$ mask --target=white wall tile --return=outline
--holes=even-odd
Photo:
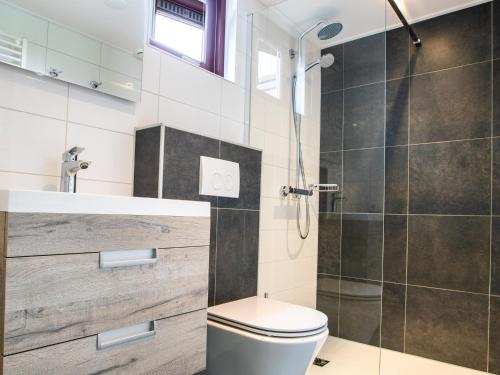
[[[0,189],[34,190],[54,191],[58,191],[59,189],[60,180],[59,177],[47,176],[32,174],[28,174],[7,172],[0,172]]]
[[[68,115],[68,121],[72,122],[101,128],[130,134],[134,134],[134,129],[136,125],[136,108],[139,104],[128,101],[95,91],[90,90],[82,87],[71,85],[69,92]]]
[[[160,81],[160,76],[161,54],[158,50],[147,45],[144,48],[143,66],[142,81],[142,89],[154,93],[159,93]]]
[[[109,195],[132,196],[133,190],[133,185],[129,184],[117,183],[89,180],[82,178],[78,178],[77,183],[77,193],[85,193],[96,194]]]
[[[216,114],[220,114],[222,78],[216,76],[202,69],[167,54],[162,54],[161,63],[160,90],[160,95]]]
[[[80,159],[93,162],[88,169],[80,172],[80,177],[84,179],[89,179],[103,181],[118,182],[131,184],[133,180],[134,150],[134,138],[133,136],[71,123],[68,126],[68,147],[73,146],[85,147],[86,149],[81,155]]]
[[[67,101],[68,84],[53,79],[40,77],[36,75],[5,64],[0,64],[0,106],[19,110],[64,120],[66,119]]]
[[[60,166],[61,156],[64,151],[65,143],[66,126],[64,121],[47,118],[15,111],[0,109],[0,171],[23,172],[56,176],[60,175]]]
[[[220,123],[220,133],[219,138],[223,140],[235,143],[244,144],[244,137],[245,127],[244,123],[235,121],[222,117]]]
[[[141,97],[141,102],[136,104],[136,109],[135,126],[138,127],[154,124],[159,122],[159,96],[143,91]]]
[[[222,85],[222,93],[221,116],[240,122],[244,122],[244,117],[245,93],[244,89],[240,87],[233,83],[223,80]]]
[[[240,50],[236,52],[235,73],[235,81],[234,83],[239,86],[246,89],[247,85],[247,69],[246,71],[247,65],[247,55],[243,54]]]
[[[188,105],[165,98],[160,97],[159,120],[167,125],[179,128],[191,132],[216,138],[220,135],[220,116],[214,114]]]
[[[280,300],[281,301],[301,305],[312,308],[316,308],[316,288],[313,286],[304,286],[274,293],[270,295],[271,298]]]

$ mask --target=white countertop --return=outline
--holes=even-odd
[[[58,192],[15,190],[0,190],[0,212],[37,213],[59,213],[92,214],[137,215],[182,216],[210,217],[210,203],[179,200],[104,195],[63,193]]]

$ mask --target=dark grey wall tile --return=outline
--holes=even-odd
[[[330,68],[321,68],[321,91],[324,93],[343,89],[343,45],[336,46],[330,47],[322,50],[322,55],[330,53],[334,55],[335,59],[334,63]]]
[[[319,259],[318,264],[318,273],[334,275],[340,275],[340,262],[341,228],[341,214],[326,213],[326,214],[320,212],[319,217],[318,244],[318,255]]]
[[[327,153],[320,153],[320,183],[325,183],[338,184],[341,188],[342,184],[342,152],[331,152]],[[340,193],[321,193],[319,196],[319,208],[320,212],[340,212],[341,208],[341,198]]]
[[[499,0],[494,0],[493,3],[494,30],[493,31],[494,33],[494,58],[500,58],[500,4]]]
[[[397,147],[390,147],[386,148],[385,165],[386,163],[385,174],[385,212],[388,213],[403,214],[407,213],[408,191],[408,146],[399,146]]]
[[[401,284],[383,283],[382,308],[382,318],[381,341],[382,348],[404,352],[405,312],[406,286]]]
[[[343,115],[343,91],[339,91],[321,95],[321,129],[320,150],[321,152],[332,151],[338,151],[342,149],[342,137]]]
[[[500,60],[495,60],[493,63],[493,136],[500,136]],[[500,4],[499,7],[500,9]]]
[[[343,144],[344,150],[384,146],[384,126],[385,118],[384,114],[385,98],[385,83],[377,84],[353,88],[344,91],[344,123]]]
[[[411,48],[412,54],[412,73],[422,73],[484,61],[491,58],[491,4],[488,3],[427,20],[413,25],[422,42],[422,46],[418,48]]]
[[[386,61],[387,79],[390,80],[398,78],[406,77],[410,75],[410,40],[408,32],[403,27],[388,31],[387,30],[386,37]]]
[[[486,215],[490,213],[490,182],[491,178],[490,171],[490,139],[410,146],[410,213],[426,214],[463,214],[468,215],[479,214]]]
[[[158,198],[159,163],[161,130],[160,126],[157,127],[137,130],[135,140],[135,155],[134,178],[134,196],[139,197],[143,197]]]
[[[342,217],[342,230],[341,273],[342,276],[376,280],[381,280],[382,274],[382,258],[383,234],[383,216],[380,214],[344,214]]]
[[[410,91],[409,78],[405,78],[387,82],[386,91],[387,98],[386,109],[386,146],[403,145],[408,145],[408,139],[409,107],[409,99]]]
[[[208,306],[213,306],[215,303],[215,292],[216,270],[217,244],[217,221],[218,211],[215,207],[210,210],[211,215],[210,230],[210,236],[209,259],[209,276],[208,299]]]
[[[327,315],[328,320],[329,336],[338,336],[338,324],[339,302],[340,282],[338,277],[327,275],[318,275],[317,284],[317,304],[316,309]]]
[[[500,296],[500,217],[492,217],[492,238],[491,261],[491,294],[496,294],[494,295]]]
[[[466,216],[409,216],[408,251],[408,283],[418,285],[440,288],[482,293],[488,293],[489,288],[490,238],[490,217]]]
[[[367,281],[350,279],[342,277],[341,282],[340,308],[339,315],[339,337],[358,342],[375,346],[380,346],[380,322],[381,300],[382,289],[380,283]]]
[[[355,40],[344,44],[344,87],[347,88],[377,82],[385,81],[385,33],[378,34]]]
[[[259,230],[260,186],[261,172],[261,152],[172,128],[165,127],[165,138],[163,198],[176,199],[209,201],[212,205],[211,213],[209,273],[208,286],[208,306],[255,295],[257,290],[257,281]],[[217,210],[217,197],[199,196],[199,177],[200,155],[219,159],[220,153],[222,158],[240,163],[240,199],[218,199],[222,206],[232,208]],[[157,190],[158,179],[160,138],[160,127],[137,132],[136,158],[136,181],[140,181],[137,177],[137,173],[142,173],[145,182],[151,191],[155,185]],[[144,168],[137,167],[145,163]],[[138,190],[133,193],[139,196]],[[156,168],[156,174],[151,173]],[[246,208],[238,210],[233,208]]]
[[[226,209],[219,209],[218,214],[217,239],[216,282],[215,299],[215,304],[219,304],[256,295],[257,289],[258,256],[259,234],[259,212],[255,211]]]
[[[212,207],[216,206],[217,201],[216,197],[199,195],[199,180],[200,156],[205,156],[215,158],[219,158],[219,141],[206,137],[167,127],[165,127],[165,142],[163,184],[163,198],[174,199],[179,199],[199,201],[207,201],[211,203]]]
[[[384,243],[383,266],[383,275],[384,281],[387,281],[399,283],[406,283],[406,269],[407,247],[407,215],[384,215]]]
[[[343,176],[343,211],[349,213],[357,212],[362,213],[379,213],[383,211],[384,179],[384,148],[371,149],[350,151],[344,151],[343,156],[344,163]]]
[[[488,296],[408,286],[407,294],[407,316],[406,349],[407,353],[484,371],[486,370],[488,317]]]
[[[500,215],[500,138],[494,138],[492,142],[493,144],[493,165],[492,178],[493,188],[492,186],[493,194],[493,198],[492,196],[493,204],[493,215]]]
[[[410,120],[411,128],[410,143],[418,143],[489,137],[491,133],[491,63],[487,62],[413,77],[411,83],[411,116]]]
[[[218,206],[222,208],[234,208],[259,210],[260,206],[261,166],[262,152],[255,150],[224,142],[220,143],[220,157],[221,159],[238,163],[240,168],[240,189],[239,198],[230,198],[220,197],[218,200]]]
[[[489,352],[489,372],[491,373],[500,374],[500,297],[491,297],[490,306],[490,328],[489,345],[490,343]]]

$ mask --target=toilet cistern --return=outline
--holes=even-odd
[[[65,192],[76,193],[76,176],[79,171],[87,169],[91,163],[90,161],[84,161],[78,160],[78,155],[83,152],[85,148],[76,146],[62,153],[63,161],[61,167],[61,174],[60,191]]]

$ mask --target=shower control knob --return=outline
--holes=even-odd
[[[282,186],[280,189],[280,196],[282,197],[286,197],[290,194],[291,190],[290,186]]]

